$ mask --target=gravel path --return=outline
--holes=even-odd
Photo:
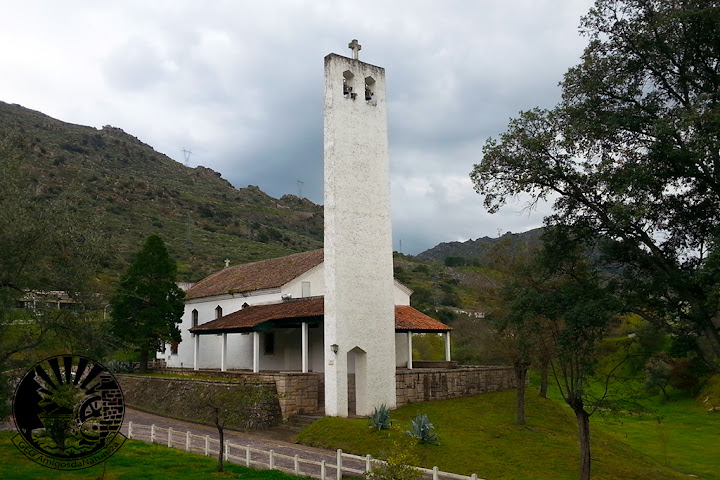
[[[336,478],[336,452],[292,443],[242,431],[225,430],[225,439],[230,443],[267,451],[272,450],[277,454],[293,457],[297,455],[301,459],[319,462],[323,460],[327,463],[326,478]],[[218,439],[217,428],[151,414],[126,407],[121,433],[127,436],[129,422],[132,420],[133,424],[152,425],[166,429],[170,426],[179,437],[188,431],[192,434],[202,436],[209,435],[211,439]],[[301,463],[302,474],[319,477],[320,467]],[[344,458],[343,466],[365,471],[365,463],[362,461]],[[293,460],[276,459],[275,465],[289,469],[293,469]],[[260,460],[267,463],[267,456]],[[347,472],[344,476],[348,476]]]

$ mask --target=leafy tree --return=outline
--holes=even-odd
[[[534,362],[540,366],[542,374],[541,396],[547,395],[547,372],[552,353],[547,336],[547,328],[542,317],[532,312],[524,312],[521,316],[511,310],[517,294],[517,290],[537,282],[532,266],[537,254],[537,245],[513,243],[507,236],[487,250],[487,263],[496,273],[495,280],[497,288],[485,290],[482,294],[484,303],[489,307],[488,320],[497,332],[494,348],[513,365],[516,385],[516,423],[521,425],[525,423],[525,394],[528,370]]]
[[[670,377],[672,370],[672,359],[664,351],[652,356],[645,367],[646,378],[645,387],[650,393],[662,392],[663,398],[666,401],[668,397],[666,389],[670,384]]]
[[[101,323],[101,311],[92,281],[103,253],[104,240],[90,217],[80,214],[76,208],[77,202],[71,185],[61,191],[48,192],[40,176],[33,172],[30,168],[34,147],[21,137],[0,137],[0,264],[0,420],[10,414],[7,401],[12,392],[12,372],[22,371],[47,356],[65,353],[102,356],[107,345],[104,338],[95,327]],[[71,299],[70,308],[59,309],[56,302],[47,301],[58,296],[61,291]],[[94,327],[81,330],[82,325]]]
[[[551,231],[546,240],[543,250],[537,258],[535,275],[533,282],[517,283],[513,289],[513,299],[508,308],[509,324],[522,325],[528,319],[542,318],[554,353],[550,365],[560,394],[576,415],[580,448],[580,480],[589,480],[591,463],[590,434],[590,418],[598,409],[614,407],[610,401],[611,385],[615,372],[628,358],[628,354],[622,355],[596,377],[596,384],[601,385],[599,394],[587,387],[596,372],[599,355],[598,348],[620,313],[620,305],[613,292],[612,284],[589,261],[583,244],[577,243],[560,231]]]
[[[670,333],[696,339],[696,347],[704,360],[720,372],[720,338],[718,313],[720,194],[720,6],[712,0],[598,0],[581,22],[581,31],[590,39],[579,64],[567,72],[562,83],[562,101],[551,110],[535,109],[519,113],[498,140],[489,139],[483,150],[484,158],[470,173],[477,192],[483,194],[486,207],[493,213],[515,195],[529,195],[531,206],[542,199],[554,202],[554,214],[545,219],[549,225],[570,226],[609,240],[605,250],[609,265],[615,265],[625,278],[625,290],[635,311]]]
[[[176,284],[177,266],[171,259],[162,239],[156,235],[151,235],[146,241],[143,247],[135,256],[131,265],[121,278],[117,289],[110,303],[112,310],[113,331],[122,341],[126,342],[139,352],[141,373],[147,371],[149,353],[157,351],[161,346],[172,341],[181,341],[180,332],[178,328],[184,308],[184,293]]]

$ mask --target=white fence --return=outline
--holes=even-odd
[[[338,449],[334,458],[335,463],[302,458],[298,455],[290,456],[270,450],[268,451],[224,441],[223,456],[226,461],[251,468],[277,470],[296,475],[316,478],[322,480],[340,480],[344,477],[367,477],[367,472],[371,472],[373,465],[385,463],[381,460],[372,458],[370,455],[360,456],[345,453]],[[220,440],[207,436],[195,435],[188,431],[184,432],[152,425],[145,425],[128,422],[128,438],[152,443],[163,444],[169,447],[210,456],[217,456],[220,448]],[[437,467],[430,469],[415,467],[422,472],[424,480],[481,480],[474,474],[467,476],[440,471]]]

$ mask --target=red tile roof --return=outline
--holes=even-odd
[[[323,249],[315,250],[267,260],[225,268],[202,280],[186,291],[186,300],[226,294],[244,292],[249,292],[280,287],[323,262]]]
[[[443,332],[452,330],[452,328],[433,318],[409,306],[395,306],[395,325],[396,331],[407,331],[431,333],[432,332]]]
[[[190,329],[191,332],[200,334],[244,332],[252,331],[261,324],[268,322],[277,321],[284,324],[296,321],[312,319],[320,321],[324,313],[324,297],[310,297],[301,299],[295,299],[276,304],[249,306],[214,320]]]
[[[249,332],[255,330],[262,324],[272,322],[279,326],[287,326],[302,321],[319,322],[324,315],[324,297],[310,297],[309,298],[295,299],[276,304],[250,306],[193,328],[189,331],[200,334],[235,333]],[[432,332],[443,332],[452,330],[452,328],[408,306],[395,306],[395,331]],[[271,323],[268,327],[273,327]]]

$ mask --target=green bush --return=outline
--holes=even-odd
[[[371,471],[366,473],[369,480],[419,480],[422,474],[422,472],[411,465],[418,463],[418,459],[414,452],[414,446],[409,444],[401,437],[395,437],[392,442],[389,454],[384,463],[373,463]]]

